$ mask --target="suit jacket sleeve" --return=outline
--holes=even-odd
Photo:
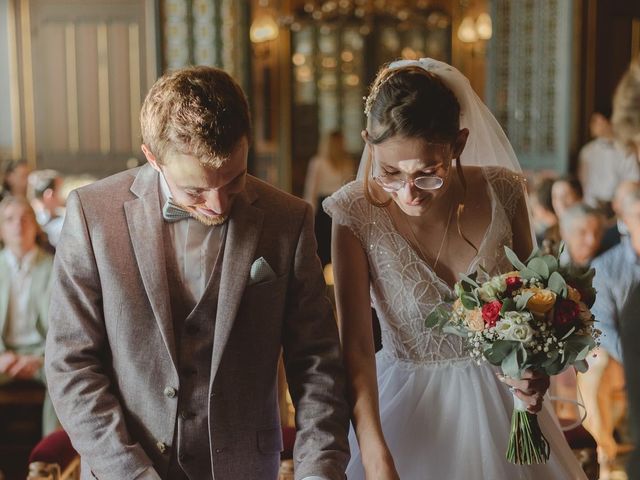
[[[79,195],[75,191],[69,197],[64,228],[54,264],[54,278],[45,355],[45,365],[50,394],[56,411],[76,450],[99,479],[114,479],[134,478],[148,468],[152,463],[140,445],[131,438],[126,428],[120,403],[113,391],[109,375],[109,369],[111,354],[104,323],[100,279],[89,231]]]
[[[311,476],[321,476],[333,480],[343,479],[349,456],[347,437],[349,413],[345,392],[345,378],[337,329],[331,304],[326,295],[326,289],[319,260],[317,256],[311,207],[307,205],[297,245],[288,294],[288,304],[283,335],[284,360],[290,392],[296,409],[297,432],[294,454],[296,480]]]

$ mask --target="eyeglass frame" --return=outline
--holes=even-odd
[[[389,174],[378,175],[374,175],[373,171],[376,166],[372,155],[371,160],[373,164],[371,170],[371,176],[375,183],[388,193],[393,193],[402,190],[409,183],[415,187],[423,191],[433,191],[438,190],[444,186],[446,177],[448,177],[452,164],[453,157],[449,158],[446,167],[447,173],[445,177],[442,177],[438,175],[424,175],[411,179],[406,178],[397,180],[398,182],[402,182],[402,185],[397,188],[393,188],[382,184],[380,179]],[[441,180],[441,184],[437,187],[433,188],[423,188],[417,185],[415,182],[424,178],[436,178]],[[428,145],[447,147],[449,147],[453,150],[452,145],[449,143],[428,142]],[[441,165],[445,167],[445,162],[434,166],[439,169]],[[368,144],[372,154],[372,147],[374,145]]]

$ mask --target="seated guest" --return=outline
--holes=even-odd
[[[620,243],[621,237],[628,233],[622,218],[621,206],[624,199],[627,195],[640,185],[640,182],[628,180],[620,183],[612,200],[612,204],[611,204],[614,216],[609,225],[605,230],[602,241],[601,249],[601,253]]]
[[[32,197],[31,204],[36,214],[36,219],[46,234],[49,242],[54,248],[57,244],[60,234],[64,219],[64,199],[61,192],[62,188],[63,178],[57,171],[48,169],[36,171],[30,174],[29,179]]]
[[[8,195],[20,197],[26,197],[28,186],[28,179],[31,169],[26,160],[8,160],[3,164],[2,173],[3,175],[2,186],[0,190],[0,200]]]
[[[541,246],[553,246],[560,241],[560,237],[558,227],[558,218],[553,209],[551,191],[554,181],[552,178],[545,177],[537,180],[533,190],[530,194],[530,200],[532,219],[532,224],[535,231],[537,243]]]
[[[555,214],[560,218],[568,208],[582,202],[583,196],[582,186],[577,178],[571,175],[566,175],[555,180],[551,188],[551,194],[552,204]]]
[[[0,333],[0,384],[6,385],[16,380],[34,380],[44,382],[43,369],[43,357],[48,315],[50,284],[53,260],[52,256],[41,249],[36,242],[38,227],[33,209],[25,198],[9,196],[0,202],[0,236],[5,246],[0,252]],[[48,397],[45,400],[43,415],[43,434],[48,434],[58,426],[56,417]]]
[[[634,270],[636,280],[634,288],[626,293],[627,301],[624,309],[620,315],[619,322],[622,333],[622,352],[625,360],[624,365],[629,405],[629,414],[630,430],[634,437],[635,448],[629,457],[627,468],[629,480],[640,480],[640,380],[637,369],[640,364],[640,321],[638,321],[638,312],[640,308],[640,287],[637,260],[640,249],[640,218],[637,214],[637,206],[630,206],[625,222],[631,237],[632,254],[628,256],[634,259],[633,265],[626,265],[627,270]],[[640,158],[640,59],[635,59],[617,86],[613,101],[613,109],[612,124],[616,137],[636,154],[636,158]],[[632,196],[637,198],[637,192]],[[627,204],[626,200],[623,205]]]
[[[622,218],[629,232],[628,237],[623,237],[621,243],[601,255],[592,264],[596,271],[594,286],[597,292],[596,300],[592,310],[602,332],[600,354],[596,359],[596,367],[603,379],[609,382],[619,379],[613,387],[608,389],[612,396],[617,396],[623,382],[621,372],[612,374],[605,371],[607,360],[622,364],[623,360],[620,343],[620,321],[622,313],[633,292],[637,292],[640,285],[640,186],[637,186],[625,196],[622,203]],[[613,439],[613,429],[615,425],[615,417],[620,414],[620,406],[606,401],[607,392],[599,392],[597,396],[601,399],[599,408],[605,413],[600,416],[601,428],[608,437],[603,446],[604,462],[611,461],[615,454],[615,443]]]
[[[560,218],[560,232],[562,240],[565,242],[565,248],[560,258],[561,264],[565,265],[572,264],[578,266],[588,266],[595,257],[599,251],[603,233],[604,219],[600,212],[584,204],[577,204],[567,209]]]
[[[584,198],[586,203],[594,207],[601,207],[611,202],[617,187],[623,180],[640,180],[640,172],[636,158],[614,140],[614,134],[610,120],[610,109],[592,113],[590,124],[590,131],[594,139],[586,144],[580,151],[579,156],[578,175],[584,189]]]

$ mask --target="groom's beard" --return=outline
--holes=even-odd
[[[184,205],[173,201],[179,207],[188,213],[193,218],[203,224],[207,226],[217,226],[225,223],[228,218],[228,213],[213,216],[209,216],[198,212],[195,207]]]

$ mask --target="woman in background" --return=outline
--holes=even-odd
[[[314,207],[315,217],[315,231],[318,244],[318,254],[324,266],[331,263],[331,219],[321,208],[322,201],[355,177],[355,170],[353,160],[345,148],[343,134],[339,131],[331,131],[323,136],[317,155],[310,160],[305,181],[304,199]]]

